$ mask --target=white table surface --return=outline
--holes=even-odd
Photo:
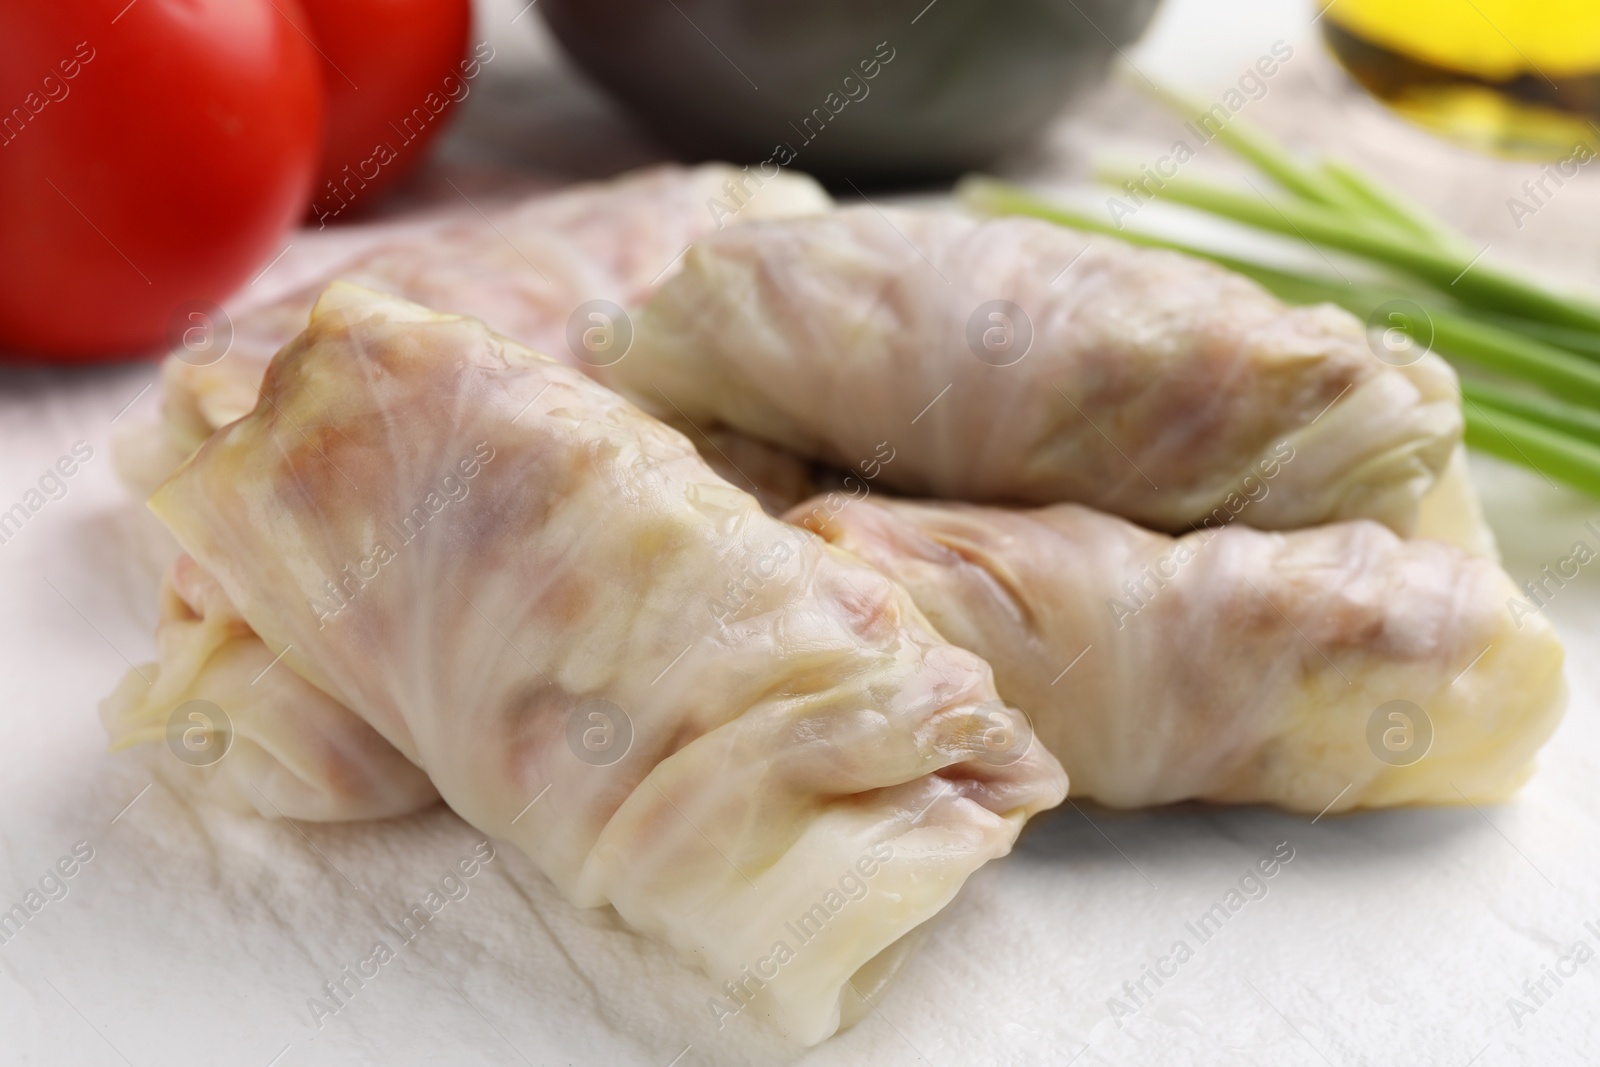
[[[350,1064],[940,1064],[1575,1064],[1600,1062],[1600,962],[1588,962],[1532,1016],[1514,1020],[1506,1003],[1581,940],[1600,950],[1600,862],[1599,569],[1587,568],[1549,606],[1568,646],[1571,707],[1530,785],[1504,807],[1396,811],[1309,820],[1265,810],[1192,806],[1130,815],[1069,806],[1034,820],[1013,857],[983,869],[944,915],[881,1008],[854,1029],[810,1051],[788,1047],[746,1020],[715,1031],[704,1006],[711,987],[667,952],[623,930],[613,914],[567,906],[526,859],[504,848],[459,901],[319,1029],[306,1003],[340,967],[365,956],[378,929],[481,839],[443,807],[390,823],[338,827],[268,822],[186,805],[131,755],[108,756],[95,708],[130,663],[151,657],[154,583],[166,547],[112,476],[112,422],[152,417],[152,367],[140,365],[78,373],[0,373],[0,508],[9,506],[78,440],[95,455],[0,554],[0,909],[16,901],[80,841],[93,851],[66,889],[0,949],[0,1064],[224,1064],[251,1067]],[[1263,122],[1375,166],[1511,257],[1590,279],[1599,267],[1592,181],[1517,232],[1501,204],[1532,168],[1472,160],[1410,131],[1348,90],[1316,49],[1300,2],[1222,3],[1173,2],[1131,62],[1198,91],[1217,91],[1275,39],[1294,41],[1298,58],[1259,106]],[[601,174],[656,155],[556,64],[533,18],[497,1],[483,12],[502,59],[450,137],[446,162],[488,201],[510,188]],[[1520,581],[1565,555],[1600,506],[1518,470],[1481,458],[1473,464],[1510,573]],[[1106,1004],[1280,841],[1295,858],[1132,1019],[1113,1020]],[[1118,86],[1012,172],[1058,178],[1081,166],[1085,145],[1144,151],[1164,140],[1162,121]],[[290,251],[250,299],[269,295],[371,235],[373,229],[293,237]],[[523,169],[511,179],[464,171],[487,163]],[[428,208],[433,181],[408,206]]]

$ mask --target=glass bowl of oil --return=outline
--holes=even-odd
[[[1381,101],[1418,124],[1484,151],[1519,158],[1556,160],[1600,143],[1600,3],[1595,0],[1323,0],[1320,21],[1330,50],[1356,81]]]

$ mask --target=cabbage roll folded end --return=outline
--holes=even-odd
[[[1436,540],[1404,540],[1369,519],[1277,534],[1235,525],[1172,538],[1074,504],[1027,510],[875,499],[833,508],[821,497],[790,512],[789,521],[802,523],[901,582],[944,637],[990,661],[1001,697],[1030,715],[1039,738],[1063,759],[1076,794],[1116,807],[1140,807],[1193,799],[1230,803],[1269,803],[1304,813],[1415,804],[1493,803],[1507,798],[1531,775],[1535,754],[1560,722],[1565,703],[1562,646],[1549,620],[1531,611],[1508,576],[1492,561]]]
[[[157,769],[166,783],[184,795],[201,796],[238,813],[313,821],[355,821],[399,816],[430,805],[440,798],[425,774],[355,714],[287,668],[242,619],[218,584],[187,554],[177,560],[162,583],[157,638],[159,661],[131,669],[99,709],[113,752],[145,744],[160,744]]]
[[[481,832],[516,844],[578,906],[612,905],[632,928],[670,943],[711,977],[707,1010],[720,1027],[761,1017],[809,1045],[860,1016],[916,942],[913,931],[947,905],[973,870],[1009,851],[1025,818],[1065,798],[1066,773],[997,694],[989,664],[941,638],[902,588],[842,550],[762,512],[755,498],[717,477],[687,439],[582,374],[492,333],[480,323],[337,282],[319,299],[306,332],[275,357],[253,412],[217,432],[150,502],[193,559],[174,570],[151,693],[132,680],[106,706],[107,729],[126,743],[161,738],[175,702],[199,696],[227,710],[239,745],[259,721],[309,732],[315,754],[349,715]],[[294,738],[270,737],[266,748],[295,755]],[[225,654],[235,643],[250,653],[238,664]]]
[[[1253,281],[1204,261],[1022,218],[976,220],[951,211],[849,207],[818,217],[759,222],[705,236],[636,316],[635,343],[626,358],[602,370],[602,379],[657,414],[726,426],[813,459],[869,476],[905,495],[1005,505],[1084,504],[1169,532],[1232,522],[1273,530],[1367,517],[1409,536],[1418,522],[1419,501],[1437,483],[1463,433],[1454,373],[1431,352],[1405,367],[1378,359],[1359,320],[1334,306],[1288,307]]]

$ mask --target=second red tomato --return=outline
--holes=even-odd
[[[311,197],[310,218],[324,224],[356,215],[421,161],[426,147],[442,130],[455,107],[468,96],[494,50],[484,43],[470,53],[471,0],[300,0],[311,24],[307,30],[322,55],[327,104],[322,166]]]

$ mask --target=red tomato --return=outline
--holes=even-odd
[[[471,0],[300,0],[321,55],[328,114],[322,158],[312,197],[311,216],[324,224],[357,213],[421,161],[425,148],[446,124],[453,107],[468,95],[483,63],[494,56],[492,48],[482,45],[465,59],[471,22]]]
[[[0,348],[15,354],[47,354],[74,360],[147,351],[165,340],[175,315],[187,305],[220,301],[269,260],[305,207],[322,132],[322,87],[315,48],[285,16],[296,0],[70,0],[0,0]]]

